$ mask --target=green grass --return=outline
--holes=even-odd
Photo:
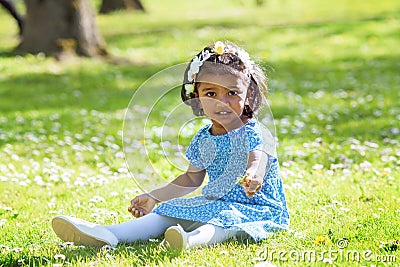
[[[307,251],[332,252],[324,257],[339,266],[399,266],[400,250],[393,243],[400,240],[400,193],[398,180],[400,176],[399,124],[400,70],[400,16],[400,1],[336,1],[332,2],[308,1],[266,1],[262,7],[255,6],[255,1],[221,1],[187,1],[175,6],[174,1],[143,1],[149,13],[121,12],[96,17],[111,54],[128,59],[126,63],[116,64],[84,58],[61,63],[39,55],[15,55],[11,50],[18,44],[16,25],[4,11],[0,9],[0,199],[0,266],[69,264],[80,266],[250,266],[266,260],[280,266],[325,266],[320,257],[312,263],[295,257]],[[52,216],[59,214],[73,215],[100,223],[118,223],[131,218],[126,209],[131,199],[140,191],[128,174],[122,154],[122,130],[125,111],[134,92],[149,77],[168,66],[188,61],[203,46],[221,39],[227,39],[243,45],[267,71],[270,84],[270,104],[274,115],[279,143],[278,151],[291,217],[291,231],[281,232],[260,243],[245,243],[234,240],[214,247],[189,250],[182,253],[160,249],[158,240],[118,247],[114,250],[100,250],[61,245],[49,226]],[[155,166],[166,179],[179,172],[155,153],[151,155]],[[139,157],[132,171],[153,178],[153,171],[139,168],[148,164]],[[387,254],[397,256],[397,262],[381,262]],[[360,260],[345,256],[354,252],[362,255]],[[157,138],[149,137],[150,145],[157,147]],[[344,250],[339,249],[337,241],[348,244]],[[375,262],[371,256],[381,256]],[[57,257],[65,254],[65,261]]]

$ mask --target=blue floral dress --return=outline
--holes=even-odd
[[[222,135],[213,136],[210,132],[211,124],[204,126],[193,138],[186,152],[186,156],[192,165],[200,169],[206,169],[210,181],[202,188],[202,195],[190,198],[178,198],[167,201],[156,207],[153,212],[159,214],[180,219],[211,224],[232,230],[244,231],[256,241],[264,239],[270,235],[274,230],[287,229],[289,225],[289,217],[277,160],[273,138],[265,128],[255,119],[252,119],[243,126]],[[239,176],[243,176],[246,170],[248,153],[254,150],[264,150],[268,155],[268,162],[262,188],[253,198],[247,197],[242,186],[236,183]]]

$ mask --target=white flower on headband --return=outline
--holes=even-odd
[[[207,60],[211,55],[209,51],[207,50],[203,50],[201,53],[203,61]]]
[[[216,41],[213,48],[211,51],[207,50],[203,50],[200,55],[194,57],[190,65],[187,75],[188,82],[191,83],[195,80],[196,76],[204,62],[213,54],[217,55],[221,55],[227,53],[236,54],[245,66],[245,73],[250,74],[252,69],[253,61],[251,61],[248,53],[244,50],[238,47],[233,46],[229,43],[225,44],[220,41]]]
[[[203,63],[203,60],[199,58],[201,57],[195,56],[197,57],[194,57],[190,65],[190,67],[188,73],[187,72],[188,77],[187,77],[189,82],[192,82],[195,78],[196,74],[198,73],[200,68]]]
[[[190,67],[187,75],[189,76],[187,77],[189,82],[193,82],[193,81],[195,78],[197,73],[199,72],[200,68],[203,64],[211,55],[209,51],[207,50],[201,52],[201,55],[194,57],[190,65]]]
[[[224,51],[227,53],[235,54],[237,52],[237,48],[228,43],[225,48]]]
[[[237,52],[237,54],[240,59],[245,65],[247,68],[248,66],[246,65],[253,63],[250,59],[250,57],[248,53],[244,50],[242,49],[238,49]]]

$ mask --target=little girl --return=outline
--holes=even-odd
[[[201,128],[192,140],[185,154],[190,163],[186,172],[180,175],[167,185],[137,196],[132,200],[128,210],[136,219],[120,224],[105,226],[98,225],[68,216],[56,216],[51,223],[55,232],[62,240],[90,246],[116,245],[120,242],[131,242],[148,239],[164,235],[164,243],[175,249],[182,249],[219,243],[233,237],[250,237],[256,241],[264,239],[275,230],[288,228],[289,218],[272,135],[254,117],[262,105],[263,95],[267,90],[266,84],[267,80],[260,67],[250,60],[248,53],[232,43],[217,42],[213,45],[206,47],[192,59],[185,72],[181,93],[182,101],[191,106],[195,115],[208,117],[212,123]],[[207,173],[210,181],[203,187],[201,196],[189,198],[180,198],[201,186]]]

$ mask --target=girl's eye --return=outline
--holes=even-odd
[[[233,96],[237,95],[238,93],[236,91],[230,90],[232,91],[229,91],[228,95]]]
[[[207,92],[206,95],[207,96],[211,97],[216,96],[216,93],[214,92]]]

